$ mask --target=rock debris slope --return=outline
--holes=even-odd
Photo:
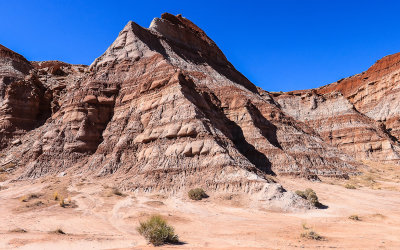
[[[238,191],[259,194],[260,199],[283,200],[291,204],[296,201],[301,203],[295,195],[284,191],[280,185],[273,182],[269,176],[273,174],[298,176],[315,179],[319,176],[343,177],[357,173],[358,164],[353,158],[324,141],[318,133],[303,123],[284,113],[267,92],[260,90],[234,68],[214,42],[199,28],[186,18],[165,13],[159,18],[155,18],[147,30],[133,22],[129,22],[108,49],[88,67],[81,65],[71,65],[55,61],[30,63],[13,53],[28,68],[23,72],[11,66],[5,75],[16,75],[28,88],[38,88],[35,98],[23,96],[23,101],[30,100],[38,111],[31,126],[24,127],[21,133],[11,136],[2,150],[4,157],[2,164],[13,163],[21,178],[35,178],[64,171],[74,174],[87,174],[111,177],[125,189],[146,191],[161,190],[175,192],[193,186],[202,186],[211,190]],[[10,115],[1,114],[1,121],[11,118],[10,124],[17,126],[19,120]],[[12,83],[3,81],[2,88],[13,89]],[[2,107],[13,100],[5,95]],[[16,105],[10,109],[19,111]],[[7,127],[1,131],[10,131]]]

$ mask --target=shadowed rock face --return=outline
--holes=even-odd
[[[23,82],[31,95],[19,95],[29,106],[31,111],[29,116],[35,123],[24,128],[22,133],[10,138],[20,138],[20,144],[7,147],[1,152],[9,156],[2,163],[13,161],[19,168],[21,178],[35,178],[67,170],[74,174],[87,174],[112,178],[126,189],[147,191],[158,190],[176,192],[187,187],[200,185],[214,190],[239,191],[259,194],[260,199],[284,201],[287,206],[302,203],[296,196],[287,192],[278,184],[270,180],[269,175],[292,175],[315,179],[319,176],[346,177],[357,172],[358,163],[353,158],[325,142],[319,133],[298,120],[298,115],[285,113],[267,92],[259,90],[232,66],[213,41],[199,28],[186,18],[165,13],[159,18],[155,18],[148,29],[141,27],[133,22],[128,23],[108,49],[88,67],[80,65],[71,65],[56,61],[27,63],[31,68]],[[10,91],[19,91],[18,81],[14,81]],[[16,102],[14,96],[9,94],[5,97],[11,103]],[[14,126],[19,115],[10,116]]]
[[[399,127],[400,114],[399,101],[399,92],[400,54],[394,54],[381,59],[365,72],[339,81],[317,89],[290,92],[281,94],[274,94],[274,98],[284,112],[314,128],[326,141],[358,159],[388,162],[400,164]]]

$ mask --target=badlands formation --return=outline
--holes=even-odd
[[[293,191],[315,185],[322,180],[346,181],[361,175],[368,169],[368,162],[391,164],[397,168],[400,161],[399,87],[400,54],[384,57],[365,72],[317,89],[279,93],[265,91],[257,87],[234,68],[214,42],[198,27],[186,18],[165,13],[161,17],[153,20],[149,28],[144,28],[133,22],[128,23],[108,49],[89,66],[69,64],[57,61],[29,62],[22,56],[0,45],[0,168],[2,175],[3,199],[29,191],[29,185],[41,190],[45,183],[65,184],[69,194],[79,194],[74,198],[79,210],[92,209],[90,214],[100,212],[84,202],[84,198],[106,183],[126,192],[142,196],[157,194],[174,199],[185,196],[190,187],[201,187],[212,195],[237,194],[254,207],[279,211],[296,211],[315,210],[308,201],[296,195]],[[132,203],[128,200],[113,209],[113,217],[117,209]],[[23,246],[28,243],[15,243],[9,236],[13,246]],[[88,184],[96,186],[84,189],[77,188]],[[8,206],[0,206],[1,211],[10,211]],[[5,223],[9,228],[18,222],[17,218],[13,223]],[[181,211],[182,216],[196,208]],[[225,246],[223,241],[210,246]],[[108,203],[104,201],[102,209],[106,209]],[[323,192],[327,187],[316,186]],[[334,185],[337,192],[345,191]],[[398,200],[388,205],[390,209]],[[114,229],[122,226],[113,224]]]

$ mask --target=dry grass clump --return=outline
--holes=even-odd
[[[196,189],[191,189],[188,193],[188,197],[193,200],[202,200],[204,198],[208,198],[208,196],[202,188],[194,188]]]
[[[315,240],[322,240],[323,238],[319,234],[312,230],[308,230],[306,231],[302,233],[301,232],[301,237],[303,238]]]
[[[174,228],[168,225],[166,221],[162,217],[158,215],[154,215],[144,222],[140,222],[140,226],[137,229],[138,232],[147,239],[149,243],[153,244],[155,246],[159,246],[168,243],[178,243],[179,241],[178,236],[174,232]]]
[[[304,231],[299,235],[303,238],[314,240],[321,240],[325,239],[313,230],[313,229],[309,227],[305,224],[302,225]]]
[[[56,234],[60,234],[65,235],[66,234],[61,228],[57,228],[57,229],[50,232],[51,233]]]
[[[359,216],[357,215],[351,215],[347,218],[349,219],[357,221],[360,221],[361,220]]]
[[[40,194],[32,193],[33,194],[29,194],[21,197],[20,200],[22,202],[27,202],[31,200],[40,198],[41,195]]]
[[[53,198],[53,199],[57,201],[58,200],[60,199],[60,196],[57,190],[55,193],[54,191]]]
[[[59,203],[60,207],[64,207],[62,208],[69,207],[76,207],[76,204],[72,201],[70,196],[69,195],[67,199],[63,199],[65,198],[62,196],[60,196],[59,201]]]
[[[27,230],[26,230],[22,228],[16,228],[8,231],[11,233],[27,233]]]
[[[295,192],[296,194],[304,199],[308,200],[313,206],[317,206],[315,207],[321,206],[321,203],[320,203],[316,194],[315,191],[310,188],[308,188],[304,191],[298,190]]]
[[[64,207],[62,208],[66,207],[66,203],[65,202],[64,197],[60,196],[59,199],[59,203],[60,207]]]
[[[126,195],[120,191],[117,187],[111,187],[111,189],[107,194],[106,196],[109,197],[114,196],[112,195],[118,196],[125,197]],[[109,188],[106,184],[105,186],[105,189],[109,189],[110,187]]]
[[[112,194],[119,196],[123,196],[123,194],[118,188],[114,187],[113,187],[111,191],[112,191]]]
[[[35,203],[30,203],[26,204],[26,207],[29,208],[36,208],[44,205],[44,204],[43,202],[39,200],[40,201],[33,202]]]
[[[354,185],[347,183],[345,186],[346,189],[356,189],[356,187]]]

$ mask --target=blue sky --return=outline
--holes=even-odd
[[[369,1],[315,0],[237,1],[233,0],[195,1],[117,1],[74,1],[70,0],[58,1],[21,0],[17,1],[0,1],[0,43],[23,55],[29,60],[57,60],[79,64],[89,64],[104,52],[128,21],[132,20],[147,28],[153,17],[158,17],[164,12],[183,15],[191,20],[204,30],[219,46],[234,66],[258,86],[270,91],[285,91],[318,87],[365,70],[377,60],[386,55],[400,52],[400,1],[387,1],[383,0]]]

